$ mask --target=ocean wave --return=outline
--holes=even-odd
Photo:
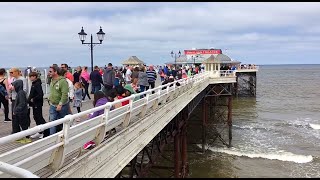
[[[281,150],[274,152],[268,152],[264,153],[256,152],[243,152],[238,149],[233,147],[231,148],[223,148],[209,147],[208,149],[213,152],[225,153],[228,154],[238,156],[245,156],[251,158],[261,158],[273,160],[288,161],[298,163],[307,163],[312,161],[313,159],[314,158],[310,155],[301,155],[295,154]],[[197,146],[200,148],[203,146],[199,145]]]
[[[320,128],[320,124],[315,124],[309,123],[309,126],[314,129],[319,130]]]
[[[263,127],[255,127],[247,125],[242,126],[236,125],[231,125],[235,128],[238,129],[244,129],[257,130],[255,129],[269,130],[269,128]]]

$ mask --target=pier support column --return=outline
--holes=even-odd
[[[185,123],[182,128],[181,137],[182,149],[181,147],[182,154],[181,152],[182,165],[182,169],[181,178],[183,178],[187,177],[188,173],[187,155],[187,124]]]
[[[130,164],[131,168],[130,167],[130,172],[129,177],[132,178],[134,177],[135,170],[136,166],[135,168],[137,160],[137,156],[136,156],[131,160]]]
[[[234,97],[230,96],[228,98],[228,116],[227,123],[229,127],[229,147],[231,147],[232,135],[232,98]]]
[[[180,150],[180,140],[179,129],[175,129],[177,130],[177,132],[174,137],[174,168],[175,166],[174,173],[174,177],[176,178],[180,178],[180,173],[181,169],[180,162],[180,155],[181,157]]]
[[[204,98],[202,102],[202,111],[203,115],[202,130],[202,150],[204,154],[205,150],[205,145],[207,144],[206,140],[207,128],[207,124],[208,114],[207,109],[206,98]]]

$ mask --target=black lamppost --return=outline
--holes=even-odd
[[[196,58],[197,58],[201,55],[198,54],[195,56],[192,55],[191,58],[192,59],[194,63],[193,63],[195,67],[195,62]]]
[[[84,42],[86,38],[87,33],[85,33],[83,28],[82,26],[81,32],[77,33],[79,34],[80,42],[81,40],[82,44],[88,44],[90,45],[91,55],[91,71],[93,71],[93,50],[94,44],[102,44],[102,42],[104,38],[105,34],[102,30],[101,26],[100,25],[100,29],[98,33],[96,33],[98,37],[99,43],[93,43],[93,37],[91,33],[91,42],[89,43],[84,43]]]
[[[194,62],[193,64],[195,64],[195,57],[192,55],[191,58]]]
[[[174,54],[175,62],[175,71],[176,69],[176,64],[177,54],[172,51],[171,52],[171,53],[172,58]],[[181,55],[181,53],[179,49],[178,56],[179,58]]]

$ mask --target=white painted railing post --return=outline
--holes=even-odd
[[[60,146],[54,150],[51,156],[50,161],[51,167],[54,172],[58,170],[63,159],[64,159],[63,155],[64,157],[64,150],[63,146]],[[63,142],[63,134],[59,134],[57,140],[56,139],[56,144],[58,144],[62,142]]]
[[[106,130],[108,126],[109,119],[108,118],[110,110],[112,106],[111,105],[107,105],[105,109],[104,110],[104,115],[101,119],[100,123],[104,123],[104,125],[98,128],[96,132],[95,138],[94,139],[94,143],[95,141],[96,145],[98,145],[103,141],[107,132],[107,130]],[[106,103],[108,104],[111,102]]]
[[[73,116],[71,115],[66,115],[66,117],[64,117],[69,119],[69,121],[63,123],[63,125],[62,134],[58,136],[57,143],[63,142],[64,145],[59,147],[53,154],[52,158],[51,156],[52,162],[51,166],[54,171],[55,171],[61,168],[64,162],[65,158],[65,149],[66,147],[69,143],[69,136],[70,126],[73,120]]]
[[[166,85],[166,95],[165,93],[163,104],[164,104],[168,101],[169,101],[168,97],[170,96],[169,93],[169,88],[170,84],[169,86],[170,83],[169,83],[167,84]]]
[[[145,115],[147,111],[149,100],[150,93],[152,93],[152,90],[150,89],[148,89],[147,92],[145,99],[144,97],[145,101],[145,102],[142,109],[140,114],[140,118],[143,118]]]
[[[67,146],[69,143],[69,137],[70,125],[71,125],[73,121],[73,117],[70,115],[66,115],[66,118],[70,118],[69,121],[63,123],[63,130],[62,130],[63,132],[64,146]]]
[[[127,109],[127,113],[126,115],[123,124],[122,122],[122,127],[125,128],[129,125],[131,119],[131,115],[133,106],[133,102],[136,96],[135,94],[132,94],[130,97],[128,111]],[[139,94],[138,96],[140,96]]]
[[[153,110],[157,109],[158,107],[160,97],[161,93],[161,88],[158,88],[158,91],[156,93],[157,95],[154,101],[154,103],[152,107]]]
[[[47,78],[47,71],[48,70],[44,69],[44,75],[45,89],[45,95],[49,94],[48,93],[48,89]]]
[[[174,93],[173,98],[175,98],[177,94],[176,89],[177,91],[176,82],[175,80],[173,86],[174,91],[173,93],[173,95]]]

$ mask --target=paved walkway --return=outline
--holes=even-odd
[[[3,137],[11,134],[12,128],[12,124],[13,123],[9,122],[4,123],[4,116],[3,107],[1,104],[0,117],[0,137]],[[93,99],[93,94],[90,94],[91,100],[87,100],[89,99],[86,97],[86,101],[82,103],[81,111],[87,110],[93,107],[92,103]],[[49,106],[46,99],[44,101],[43,111],[43,115],[44,119],[48,122],[49,118]],[[29,126],[33,127],[36,126],[35,122],[32,115],[32,109],[30,115],[31,121],[31,125]],[[158,86],[161,84],[160,79],[161,78],[157,78],[155,86],[157,87]],[[9,118],[12,119],[11,116],[11,104],[9,104]],[[77,109],[72,107],[72,111],[73,113],[77,113]],[[84,120],[87,118],[85,117],[81,118]],[[0,153],[1,155],[1,151],[0,149]],[[88,88],[91,89],[91,87]]]
[[[11,134],[12,128],[12,122],[4,122],[4,117],[3,106],[1,106],[0,115],[0,137],[6,136],[10,134]],[[43,116],[47,123],[48,121],[49,123],[49,106],[46,99],[44,101],[43,112]],[[86,102],[83,102],[83,106],[81,107],[81,111],[87,110],[93,107],[92,103],[93,99],[93,95],[92,94],[90,95],[92,99],[90,100],[88,100],[86,96]],[[35,122],[33,118],[32,112],[32,108],[31,107],[30,117],[31,121],[31,125],[29,126],[33,127],[36,126]],[[12,119],[11,114],[11,104],[9,104],[9,118]],[[77,113],[77,109],[72,107],[72,111],[73,113]],[[73,103],[72,104],[73,106]]]
[[[4,123],[4,119],[3,106],[0,111],[0,137],[3,137],[8,135],[11,134],[12,127],[12,123],[10,122]],[[0,154],[2,154],[15,149],[22,146],[26,145],[28,144],[23,144],[16,142],[10,142],[0,147]],[[66,158],[64,165],[68,164],[72,161],[80,154],[83,154],[89,151],[87,150],[75,150],[75,151],[69,154]],[[46,167],[34,173],[40,177],[45,178],[51,175],[52,171],[50,167]],[[94,95],[90,94],[91,100],[88,100],[86,96],[86,101],[82,103],[81,111],[84,111],[89,109],[93,107],[92,100],[93,102],[93,96]],[[43,108],[43,116],[48,123],[49,115],[49,106],[46,100],[45,100]],[[32,109],[31,112],[31,125],[29,126],[33,127],[36,126],[34,119],[33,121],[32,113]],[[161,84],[160,79],[159,77],[156,82],[156,87],[160,85]],[[76,122],[76,123],[80,123],[86,120],[88,118],[86,117],[82,117],[80,122]],[[72,113],[77,113],[77,112],[76,108],[72,108]],[[9,118],[11,118],[11,109],[10,107],[9,114]],[[36,139],[32,139],[32,141],[36,141],[40,139],[37,138]],[[108,138],[112,137],[115,134],[111,134]],[[121,126],[120,129],[117,129],[117,131],[121,129]],[[138,119],[138,116],[135,118]]]

